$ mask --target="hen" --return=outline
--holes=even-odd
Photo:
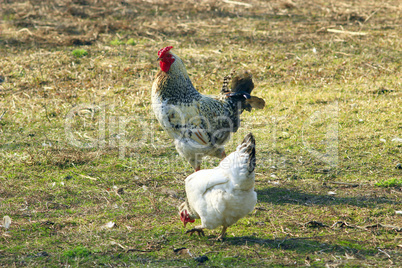
[[[225,77],[220,98],[201,95],[194,87],[188,75],[185,67],[181,59],[170,51],[173,47],[169,46],[162,49],[158,52],[160,63],[160,70],[157,74],[152,87],[152,106],[157,119],[165,131],[173,138],[176,149],[192,166],[196,171],[200,170],[202,157],[206,155],[223,158],[226,156],[223,145],[229,140],[231,132],[236,132],[240,124],[239,116],[244,109],[249,111],[253,108],[263,108],[265,104],[264,100],[250,95],[254,87],[251,75],[247,72],[232,79],[230,76]],[[227,89],[231,78],[231,89]]]
[[[255,173],[254,171],[256,159],[255,154],[255,139],[250,132],[244,139],[241,145],[237,146],[237,150],[222,160],[219,166],[213,169],[201,170],[187,177],[185,181],[186,201],[180,205],[179,210],[180,218],[185,227],[188,222],[193,222],[197,219],[201,218],[201,224],[186,232],[191,234],[197,231],[199,235],[204,235],[203,228],[214,229],[220,226],[224,226],[218,239],[222,240],[225,236],[227,228],[252,211],[257,201],[257,195],[254,189]]]

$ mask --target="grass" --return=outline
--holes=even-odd
[[[397,0],[380,3],[376,1],[252,1],[250,7],[217,1],[182,2],[173,0],[153,3],[140,1],[111,2],[107,1],[59,1],[55,4],[34,1],[3,3],[1,11],[0,72],[0,219],[7,214],[13,221],[8,230],[0,226],[0,266],[56,267],[69,265],[75,267],[110,266],[194,267],[200,265],[193,257],[208,256],[205,266],[243,267],[247,265],[258,267],[308,266],[319,267],[400,267],[402,263],[402,217],[394,212],[400,211],[402,203],[401,172],[401,124],[400,115],[401,91],[401,8]],[[206,230],[206,237],[187,237],[177,214],[177,207],[184,197],[184,180],[192,171],[188,163],[178,156],[170,139],[155,120],[150,107],[150,92],[153,78],[158,69],[157,50],[173,44],[175,53],[182,58],[197,89],[205,94],[218,94],[223,77],[233,69],[249,69],[253,74],[256,86],[254,93],[266,100],[266,109],[242,114],[242,125],[226,147],[227,152],[233,151],[246,133],[252,131],[256,135],[258,157],[256,178],[257,206],[253,212],[228,229],[228,238],[223,242],[214,241],[220,230]],[[194,255],[177,254],[172,250],[185,247]],[[206,159],[204,167],[215,167],[219,160]],[[74,50],[90,51],[85,57],[75,57]],[[104,227],[109,221],[116,222],[113,228]]]
[[[114,46],[118,46],[124,44],[124,42],[116,38],[117,39],[115,39],[111,41],[110,40],[110,45]]]
[[[385,187],[401,187],[402,185],[402,179],[393,178],[388,180],[383,180],[375,184],[376,186]]]
[[[72,51],[72,54],[77,57],[79,58],[85,56],[89,55],[88,54],[88,52],[86,50],[82,49],[76,49]],[[54,115],[56,114],[51,114]]]

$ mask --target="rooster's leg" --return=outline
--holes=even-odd
[[[225,239],[227,227],[225,226],[224,225],[221,233],[218,237],[217,240],[219,241],[223,241],[224,237]]]
[[[204,155],[200,154],[197,154],[193,157],[192,157],[188,160],[192,167],[194,168],[195,172],[199,171],[201,168],[202,160],[202,156]]]
[[[185,234],[190,233],[190,237],[194,232],[197,232],[200,237],[202,236],[200,235],[205,236],[205,234],[202,228],[198,227],[194,227],[196,228],[191,229],[185,232],[187,233]]]

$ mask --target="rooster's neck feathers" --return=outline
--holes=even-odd
[[[172,76],[174,77],[178,77],[182,76],[185,78],[189,78],[189,77],[184,64],[180,58],[176,55],[175,54],[170,52],[171,55],[175,60],[171,66],[168,73]]]
[[[179,57],[172,53],[171,54],[174,59],[175,59],[167,73],[161,70],[157,73],[155,81],[153,85],[152,92],[154,96],[158,96],[165,100],[168,100],[168,104],[183,103],[191,103],[200,99],[202,96],[194,87],[189,77],[185,67],[182,61]]]

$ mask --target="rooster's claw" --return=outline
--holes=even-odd
[[[202,229],[198,229],[195,228],[191,229],[185,232],[187,233],[185,234],[190,233],[190,236],[193,235],[194,232],[197,232],[200,237],[203,236],[205,236],[205,234],[203,230]]]

